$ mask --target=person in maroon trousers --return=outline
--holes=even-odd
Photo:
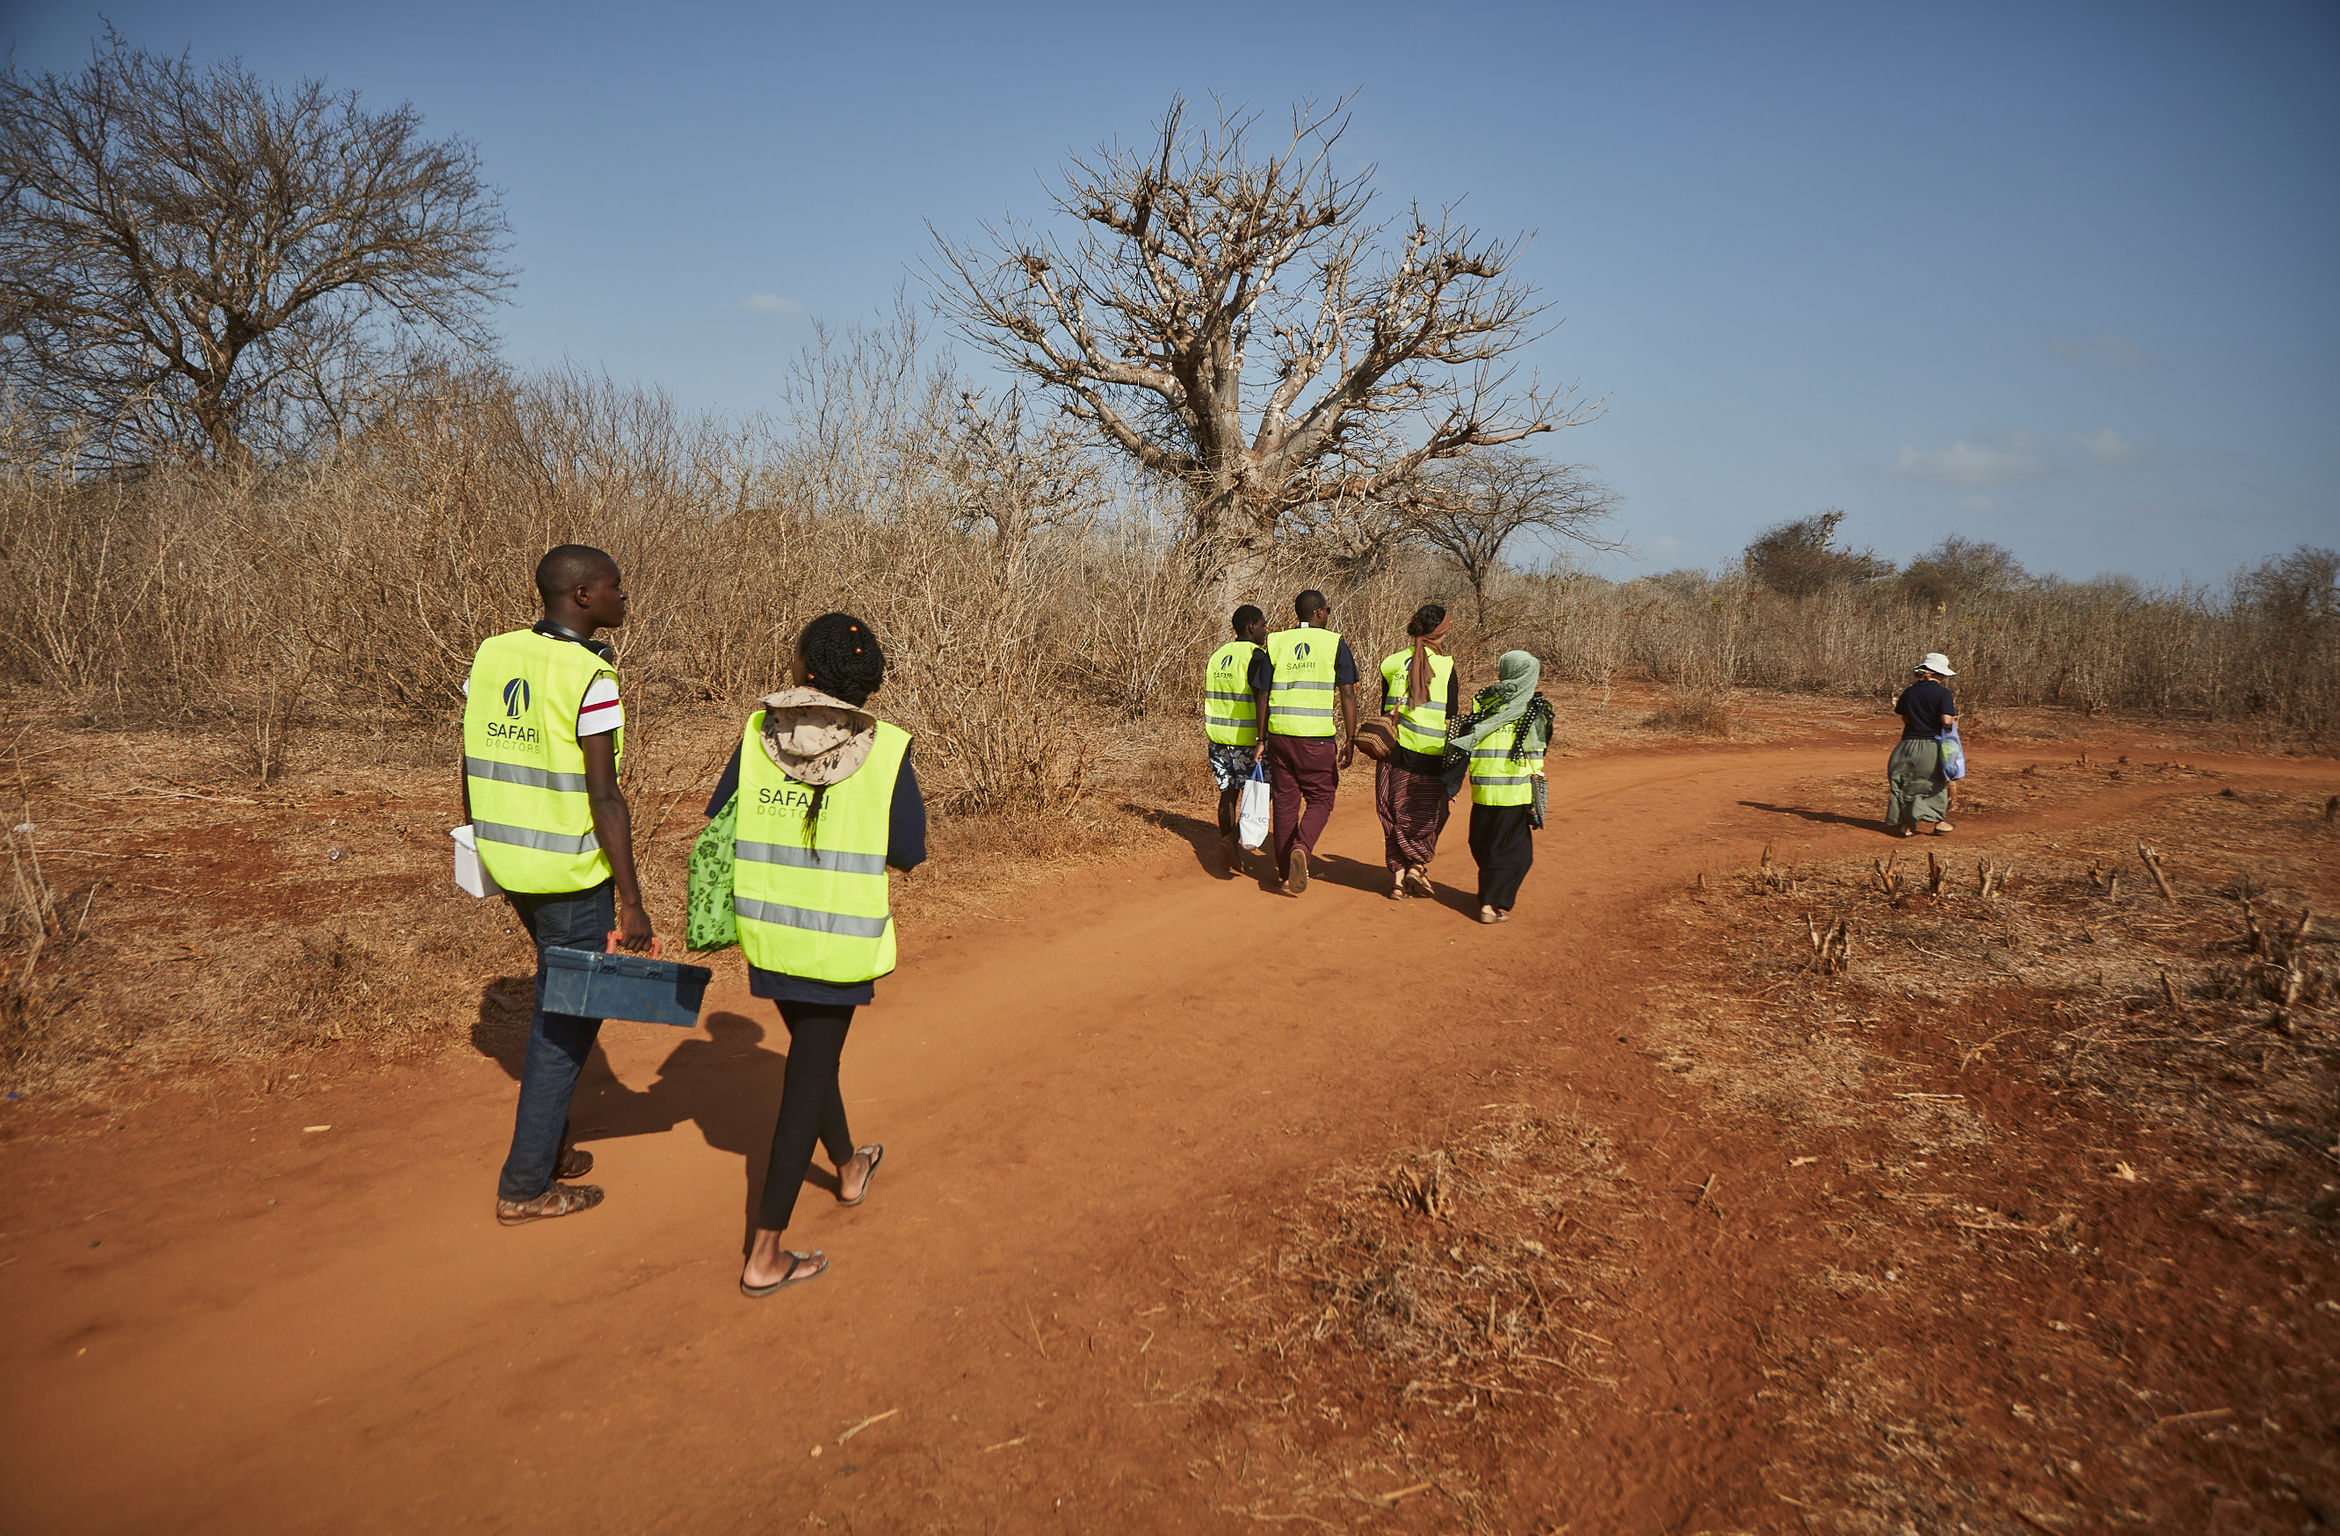
[[[1340,772],[1352,762],[1358,722],[1355,689],[1359,674],[1348,642],[1327,627],[1330,606],[1322,593],[1311,588],[1295,597],[1298,626],[1267,635],[1265,648],[1252,659],[1250,683],[1263,729],[1255,756],[1268,764],[1272,793],[1275,861],[1285,892],[1297,896],[1308,888],[1310,856],[1334,806]]]

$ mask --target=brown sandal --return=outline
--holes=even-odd
[[[564,1149],[554,1171],[554,1179],[562,1181],[572,1181],[582,1178],[591,1171],[596,1163],[592,1152],[571,1146]]]
[[[513,1226],[580,1213],[601,1204],[605,1193],[599,1186],[554,1183],[539,1196],[523,1201],[510,1201],[499,1198],[496,1205],[496,1218],[500,1225]]]

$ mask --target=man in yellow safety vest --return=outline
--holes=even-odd
[[[1238,800],[1257,760],[1259,713],[1251,683],[1252,661],[1264,653],[1267,630],[1264,612],[1253,604],[1243,604],[1234,611],[1231,622],[1235,638],[1220,647],[1205,664],[1203,703],[1209,765],[1219,791],[1218,818],[1221,846],[1231,875],[1242,872],[1242,853],[1237,830]]]
[[[1309,883],[1309,858],[1334,806],[1339,774],[1352,762],[1358,721],[1355,689],[1359,673],[1347,641],[1328,628],[1329,603],[1321,592],[1311,588],[1296,596],[1297,627],[1268,634],[1263,652],[1252,660],[1251,679],[1257,714],[1265,727],[1254,756],[1268,764],[1272,789],[1275,865],[1288,894],[1301,895]]]
[[[497,1219],[506,1226],[576,1213],[601,1202],[597,1186],[558,1182],[590,1171],[592,1155],[570,1145],[568,1114],[577,1079],[596,1040],[601,1021],[545,1011],[545,949],[556,946],[600,950],[614,932],[625,949],[641,951],[652,945],[652,926],[643,908],[631,850],[629,808],[619,788],[624,719],[612,649],[593,635],[624,624],[628,601],[617,564],[600,549],[565,544],[545,554],[535,573],[545,615],[532,627],[493,636],[479,646],[465,690],[463,802],[481,860],[537,946],[536,1000],[523,1061],[513,1142],[499,1179]]]

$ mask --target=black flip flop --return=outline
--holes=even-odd
[[[869,1192],[869,1187],[882,1161],[885,1150],[883,1144],[874,1144],[857,1150],[857,1155],[865,1153],[871,1158],[861,1193],[851,1200],[840,1199],[839,1203],[848,1206],[857,1206],[865,1201]]]
[[[785,1249],[792,1261],[789,1271],[779,1280],[765,1286],[751,1286],[742,1279],[740,1289],[743,1295],[752,1299],[765,1298],[782,1289],[817,1278],[828,1270],[829,1264],[824,1254],[819,1249],[809,1253]],[[800,1272],[801,1266],[817,1259],[819,1264],[808,1272]]]

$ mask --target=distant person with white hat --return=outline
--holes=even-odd
[[[1941,680],[1955,676],[1946,656],[1938,652],[1926,654],[1913,670],[1917,679],[1898,696],[1893,710],[1903,721],[1902,737],[1889,758],[1886,830],[1894,836],[1911,836],[1921,824],[1934,836],[1954,831],[1949,819],[1951,784],[1944,770],[1943,735],[1955,729],[1956,707],[1951,692]]]

